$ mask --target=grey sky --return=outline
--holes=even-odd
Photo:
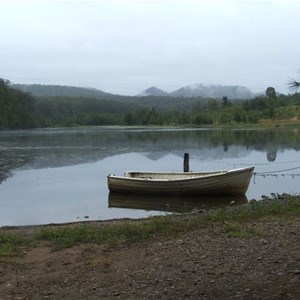
[[[299,37],[300,19],[300,1],[112,1],[0,1],[0,76],[15,83],[30,83],[53,84],[93,87],[114,93],[134,95],[151,86],[156,86],[167,91],[171,91],[186,85],[198,83],[247,86],[254,92],[265,91],[268,86],[274,86],[277,91],[288,92],[287,83],[290,78],[300,78],[300,41]]]

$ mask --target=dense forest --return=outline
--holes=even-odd
[[[26,128],[30,128],[36,126],[36,123],[34,119],[35,99],[30,95],[21,91],[14,89],[10,87],[10,81],[6,80],[0,78],[0,129],[4,129],[8,128],[11,129]]]
[[[20,129],[40,127],[74,126],[95,125],[192,125],[196,126],[203,125],[216,125],[257,123],[263,121],[269,121],[276,122],[280,120],[291,121],[300,120],[300,93],[289,95],[277,95],[273,87],[267,87],[265,94],[252,99],[244,100],[230,100],[225,94],[222,99],[202,98],[182,98],[149,96],[145,97],[134,97],[116,96],[112,99],[104,99],[83,97],[55,96],[34,96],[14,88],[8,80],[0,79],[0,129]]]

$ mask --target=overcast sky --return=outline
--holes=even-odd
[[[273,86],[277,91],[288,92],[287,83],[291,78],[300,79],[300,1],[294,1],[161,1],[6,1],[0,0],[0,77],[15,83],[29,83],[52,84],[93,87],[112,93],[134,95],[151,86],[171,91],[186,85],[197,83],[246,86],[254,92],[265,91],[268,86]]]

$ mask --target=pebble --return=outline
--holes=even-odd
[[[300,279],[296,277],[297,278],[292,278],[290,281],[291,284],[299,284],[300,283]]]

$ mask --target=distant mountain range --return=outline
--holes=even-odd
[[[217,98],[221,99],[225,96],[229,99],[248,99],[257,96],[257,94],[253,93],[247,88],[243,86],[241,86],[203,85],[205,84],[199,84],[189,85],[181,88],[169,93],[156,87],[151,87],[139,93],[136,97],[145,97],[149,96],[156,97],[165,97],[188,98],[194,97],[213,98]],[[123,96],[111,94],[95,88],[87,88],[68,86],[52,85],[30,84],[12,84],[12,87],[32,94],[39,97],[82,97],[104,99],[115,99]]]
[[[24,92],[30,93],[35,96],[42,97],[77,97],[98,98],[102,99],[104,98],[108,99],[109,98],[113,98],[114,96],[113,94],[107,93],[101,90],[93,88],[86,88],[70,86],[52,85],[30,84],[12,84],[12,87],[20,90]]]
[[[186,86],[169,93],[155,87],[148,88],[137,96],[160,96],[181,97],[185,98],[190,97],[202,97],[217,98],[221,99],[225,96],[230,99],[247,99],[255,97],[257,94],[252,93],[248,88],[241,86],[231,86],[213,85],[196,84],[192,85]]]

